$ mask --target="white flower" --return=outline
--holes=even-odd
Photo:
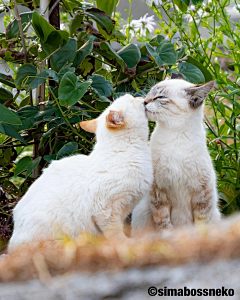
[[[130,24],[136,31],[140,29],[140,34],[142,35],[146,35],[146,30],[150,31],[148,32],[153,32],[154,30],[154,25],[156,25],[156,23],[154,21],[154,15],[148,17],[147,18],[148,14],[147,12],[145,15],[138,20],[132,20]]]
[[[162,1],[160,0],[146,0],[146,2],[149,6],[152,5],[152,4],[154,1],[155,5],[162,5]]]

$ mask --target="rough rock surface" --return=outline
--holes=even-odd
[[[155,298],[167,299],[240,299],[240,286],[239,282],[240,276],[240,259],[230,260],[213,261],[208,264],[202,264],[198,263],[181,266],[158,266],[139,269],[130,269],[114,273],[102,271],[94,274],[74,273],[55,277],[47,283],[42,283],[38,280],[32,280],[25,282],[0,283],[0,300],[76,300],[101,300],[105,299],[112,300],[145,300],[154,298],[148,295],[148,288],[152,286],[159,288],[167,287],[170,288],[182,288],[185,286],[189,288],[222,288],[222,286],[229,289],[234,289],[234,296],[230,297],[208,297],[204,296],[200,297],[158,297],[156,294]]]

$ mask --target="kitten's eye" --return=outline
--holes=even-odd
[[[153,100],[153,101],[159,99],[159,100],[164,99],[166,99],[166,96],[163,96],[162,95],[155,97]]]

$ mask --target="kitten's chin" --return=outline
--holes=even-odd
[[[158,114],[156,113],[151,112],[146,109],[146,115],[148,119],[150,119],[154,121],[158,121]]]

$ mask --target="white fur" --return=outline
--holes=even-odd
[[[92,153],[88,156],[82,155],[76,155],[53,162],[33,184],[25,195],[16,206],[14,210],[14,230],[9,247],[10,251],[22,243],[29,243],[44,240],[52,240],[60,238],[63,234],[74,238],[84,231],[95,233],[99,233],[99,228],[104,234],[108,231],[122,230],[122,222],[143,196],[148,193],[153,179],[153,174],[151,156],[147,145],[148,131],[148,123],[143,104],[143,99],[136,99],[130,95],[126,95],[113,102],[111,106],[107,108],[97,120],[97,142]],[[106,117],[110,110],[117,111],[122,110],[125,126],[120,129],[107,129],[106,124]]]
[[[158,96],[166,96],[166,98],[155,100],[146,105],[147,113],[148,117],[158,122],[152,135],[150,145],[153,162],[155,182],[159,189],[166,189],[168,201],[171,207],[169,225],[165,227],[186,225],[194,223],[193,206],[196,202],[204,201],[201,197],[201,188],[206,181],[209,189],[212,189],[210,205],[213,207],[205,219],[207,223],[220,220],[220,214],[217,205],[218,197],[216,187],[216,178],[211,159],[206,144],[206,137],[203,125],[203,105],[194,109],[190,107],[188,96],[185,89],[193,87],[195,85],[183,80],[176,79],[162,82],[153,87],[147,97],[152,99]],[[147,227],[155,227],[151,210],[150,196],[144,198],[134,209],[132,217],[132,228],[133,236],[142,232]],[[173,99],[177,106],[169,103],[169,99]]]

